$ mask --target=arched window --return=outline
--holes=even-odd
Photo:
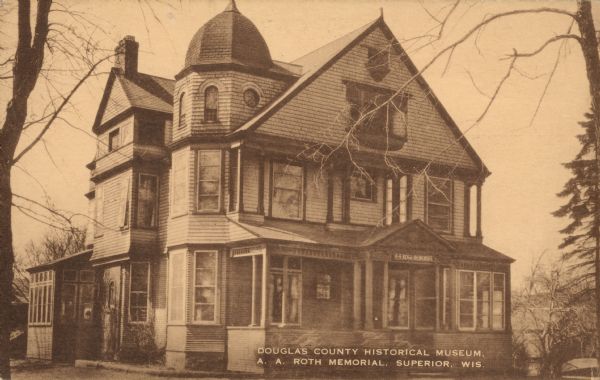
[[[205,92],[204,121],[207,122],[216,122],[218,119],[218,89],[214,86],[210,86],[206,88]]]
[[[186,111],[185,107],[184,100],[185,93],[181,93],[180,97],[179,98],[178,121],[179,125],[178,123],[179,128],[184,128],[186,125]]]

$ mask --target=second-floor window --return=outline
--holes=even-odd
[[[355,172],[351,177],[351,199],[356,200],[360,200],[375,201],[376,188],[374,175],[370,173],[368,174]]]
[[[303,196],[302,192],[303,184],[303,170],[302,166],[293,165],[285,163],[273,162],[273,184],[272,207],[272,216],[277,217],[293,219],[300,219],[302,216],[302,208]]]
[[[429,226],[436,230],[441,232],[450,233],[452,229],[452,180],[439,178],[428,177],[426,180],[427,194],[427,222]]]
[[[141,174],[139,175],[138,190],[137,221],[137,226],[139,227],[152,228],[157,226],[158,193],[158,179],[155,175]]]
[[[109,137],[108,150],[110,152],[115,150],[119,148],[121,144],[120,132],[119,129],[115,129],[109,133]]]
[[[221,151],[217,150],[198,150],[197,177],[197,207],[198,211],[220,211],[220,206],[221,171]]]
[[[205,94],[204,117],[204,122],[214,122],[218,121],[218,91],[217,87],[213,86],[206,87]]]

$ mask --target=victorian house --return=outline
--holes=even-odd
[[[138,72],[138,43],[129,35],[118,44],[116,63],[109,76],[92,129],[98,138],[97,151],[90,168],[90,213],[95,222],[89,233],[89,250],[29,270],[32,276],[29,317],[28,356],[51,359],[97,358],[122,361],[148,350],[164,353],[167,366],[178,368],[216,368],[256,372],[258,347],[425,347],[435,349],[475,349],[483,351],[486,368],[503,368],[511,364],[510,269],[512,259],[483,244],[481,225],[482,185],[490,173],[386,25],[383,16],[292,62],[275,61],[257,27],[232,3],[204,25],[191,38],[183,67],[172,80]]]

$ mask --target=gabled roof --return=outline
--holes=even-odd
[[[417,75],[419,71],[406,53],[385,22],[382,16],[375,20],[336,40],[292,62],[294,64],[302,66],[301,75],[298,80],[268,106],[233,132],[232,135],[253,131],[274,114],[317,78],[347,52],[355,46],[365,37],[377,28],[380,28],[388,40],[393,41],[392,45],[412,75],[416,75],[416,82],[423,88],[426,95],[450,129],[457,141],[480,168],[481,173],[484,177],[490,174],[487,168],[450,115],[421,75]]]
[[[109,76],[92,129],[96,134],[100,126],[105,109],[110,98],[111,90],[115,81],[119,81],[129,103],[123,106],[128,109],[136,108],[172,114],[173,110],[173,98],[175,81],[173,80],[143,73],[138,73],[131,77],[127,77],[121,73],[118,69],[113,69]]]

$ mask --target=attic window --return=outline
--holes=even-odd
[[[380,81],[390,72],[389,63],[389,56],[390,52],[389,48],[383,48],[367,47],[368,55],[368,60],[365,66],[372,78],[376,81]]]
[[[346,95],[349,106],[349,130],[355,132],[360,142],[370,147],[381,149],[397,150],[401,148],[407,137],[408,117],[408,104],[409,96],[405,94],[394,95],[392,90],[351,82],[346,82]]]
[[[218,121],[218,91],[217,87],[213,86],[209,86],[205,91],[205,96],[204,119],[205,122],[214,122]]]

